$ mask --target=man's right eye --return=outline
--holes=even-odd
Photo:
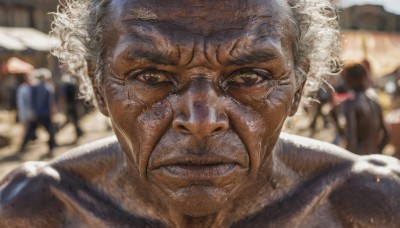
[[[128,75],[129,78],[139,81],[143,83],[150,84],[155,84],[168,82],[172,82],[167,72],[162,71],[158,70],[144,70],[137,72],[133,72],[129,74]]]
[[[251,87],[249,86],[254,86],[272,78],[271,74],[268,71],[259,69],[241,69],[241,70],[234,72],[227,81],[229,83],[234,84],[232,85]]]

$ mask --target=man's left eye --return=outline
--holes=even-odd
[[[148,71],[144,71],[134,74],[133,77],[134,79],[147,84],[154,84],[166,82],[171,82],[170,78],[169,78],[165,72],[157,70],[149,70],[151,71],[146,70]]]
[[[245,71],[240,71],[236,73],[235,73],[228,79],[228,83],[233,83],[237,85],[251,86],[259,83],[265,80],[270,75],[267,73],[260,72],[253,70],[247,70]],[[266,74],[268,75],[263,75]]]

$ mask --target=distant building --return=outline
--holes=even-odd
[[[339,9],[340,26],[342,37],[343,58],[346,62],[356,62],[369,61],[372,76],[378,78],[391,73],[400,66],[400,15],[385,11],[384,7],[380,5],[354,5],[349,7]]]
[[[35,28],[41,31],[46,33],[50,30],[52,17],[48,12],[54,12],[57,8],[58,0],[0,0],[0,26],[15,27],[30,27]]]
[[[339,10],[340,17],[340,21],[341,29],[346,30],[358,30],[377,31],[396,32],[400,32],[400,16],[386,11],[383,6],[377,5],[356,5],[343,9]]]
[[[12,48],[14,42],[24,44],[26,40],[31,40],[32,44],[33,37],[29,34],[33,34],[36,32],[25,28],[32,28],[40,31],[46,34],[50,31],[53,16],[48,13],[57,11],[58,0],[0,0],[0,30],[3,40],[0,40],[0,108],[6,108],[11,109],[15,108],[15,89],[17,85],[15,77],[11,74],[3,71],[5,65],[11,57],[16,57],[31,64],[36,68],[43,67],[49,68],[53,73],[56,83],[60,82],[59,64],[55,57],[51,57],[49,51],[38,48],[34,45],[29,45],[24,48]],[[11,39],[11,43],[4,40],[6,38]],[[36,44],[44,44],[44,42],[40,42]],[[37,30],[36,34],[40,35]],[[13,34],[9,33],[11,30]],[[42,37],[46,35],[42,34]]]

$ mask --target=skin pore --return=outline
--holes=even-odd
[[[110,21],[109,34],[114,34],[106,39],[106,68],[103,82],[96,91],[100,110],[111,118],[116,135],[129,160],[130,169],[140,175],[141,184],[148,189],[164,204],[169,215],[176,215],[172,221],[197,219],[211,221],[233,209],[243,196],[253,195],[257,197],[259,192],[268,192],[272,190],[270,180],[273,176],[271,164],[271,153],[277,140],[283,123],[287,116],[294,114],[300,99],[301,89],[296,89],[292,49],[293,36],[288,7],[274,0],[266,1],[238,1],[233,4],[229,1],[212,1],[196,2],[193,8],[194,1],[172,2],[115,0],[111,3],[108,15]],[[222,7],[225,11],[219,12]]]

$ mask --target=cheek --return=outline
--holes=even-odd
[[[286,118],[290,112],[294,96],[294,87],[290,84],[287,84],[278,86],[272,88],[260,105],[263,108],[260,110],[263,114],[263,118],[265,123],[270,126],[281,126]]]
[[[164,134],[169,128],[171,124],[173,116],[173,112],[170,106],[170,102],[167,100],[155,103],[152,107],[145,111],[141,112],[137,119],[136,130],[138,133],[138,141],[134,142],[136,144],[140,144],[139,155],[138,153],[140,170],[144,173],[147,169],[148,162],[152,152],[157,144],[160,140]]]
[[[286,84],[280,86],[274,87],[268,95],[264,100],[260,106],[261,107],[260,112],[262,116],[262,123],[260,125],[264,126],[258,134],[263,139],[259,139],[264,143],[264,150],[272,150],[281,131],[283,125],[291,110],[291,105],[293,100],[294,94],[294,87],[290,84]]]
[[[138,160],[137,156],[134,152],[141,148],[136,148],[136,145],[132,142],[138,141],[140,133],[137,128],[137,118],[143,106],[143,104],[133,101],[135,100],[128,99],[129,95],[129,91],[126,90],[124,85],[114,84],[105,86],[105,95],[107,106],[113,126],[116,135],[123,149],[127,154],[130,159],[136,163]]]
[[[168,99],[163,100],[150,105],[144,102],[134,93],[128,87],[123,85],[113,84],[106,89],[107,104],[113,124],[116,136],[118,138],[123,149],[132,162],[136,164],[143,175],[147,165],[149,156],[157,143],[172,121],[172,111],[169,104]]]
[[[262,161],[269,156],[278,138],[284,122],[290,111],[290,105],[292,101],[294,93],[294,87],[290,84],[273,87],[263,96],[256,99],[247,98],[247,100],[242,99],[241,102],[234,103],[231,107],[229,113],[231,124],[235,131],[243,141],[246,146],[250,156],[252,165],[251,168],[250,175],[255,175],[259,168]]]
[[[280,83],[272,84],[267,88],[256,92],[250,91],[240,91],[236,94],[232,94],[232,96],[237,102],[233,105],[231,109],[234,116],[233,120],[241,120],[240,128],[245,128],[250,133],[255,134],[259,134],[265,131],[270,133],[280,126],[286,118],[290,112],[290,109],[294,95],[294,88],[293,83],[289,80]]]

